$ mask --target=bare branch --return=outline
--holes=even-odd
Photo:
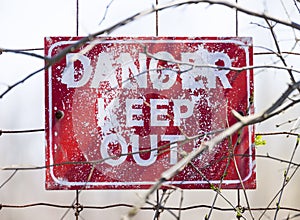
[[[18,130],[1,130],[0,128],[0,136],[3,134],[14,134],[27,133],[42,132],[46,130],[44,129],[34,129]]]
[[[239,121],[210,140],[201,144],[201,146],[190,153],[176,164],[169,169],[163,172],[160,177],[158,181],[150,188],[138,205],[137,205],[127,213],[128,214],[121,219],[128,220],[135,216],[148,199],[153,192],[158,189],[162,186],[164,182],[170,179],[183,170],[185,166],[189,164],[192,160],[201,154],[208,150],[211,151],[215,145],[219,143],[225,138],[232,135],[243,127],[246,126],[261,122],[275,115],[273,112],[282,105],[286,98],[296,89],[298,89],[300,85],[300,81],[296,83],[288,87],[288,88],[278,100],[270,107],[261,113],[242,117]]]
[[[256,133],[256,135],[268,136],[277,135],[286,135],[299,136],[299,135],[298,133],[288,132],[283,131],[281,132],[274,132],[262,133],[258,132],[260,133]]]
[[[297,1],[300,2],[297,0],[292,0],[294,1],[294,5],[295,5],[299,13],[300,13],[300,9],[297,3]]]
[[[280,59],[286,68],[288,66],[286,62],[281,53],[280,47],[278,42],[273,28],[274,28],[266,18],[266,22],[268,25],[270,30],[278,53],[277,54]],[[291,70],[288,70],[289,75],[292,82],[293,83],[297,82],[296,81],[294,76]],[[300,92],[300,89],[297,90]]]
[[[300,134],[296,140],[296,143],[293,151],[291,155],[291,157],[287,168],[284,173],[284,176],[281,190],[279,196],[278,201],[276,205],[277,208],[274,216],[274,220],[278,219],[277,218],[278,213],[280,208],[280,203],[282,198],[283,192],[286,186],[286,184],[289,180],[290,181],[289,173],[292,163],[293,160],[297,149],[299,145],[300,138]]]
[[[147,51],[148,50],[145,50],[145,54],[149,57],[158,60],[162,60],[167,62],[172,63],[179,65],[183,65],[191,67],[190,68],[184,71],[182,71],[179,73],[187,72],[194,68],[203,68],[224,70],[228,70],[233,71],[240,72],[248,70],[261,69],[275,69],[286,70],[289,72],[291,72],[300,73],[300,70],[297,70],[292,67],[283,66],[271,65],[257,65],[253,66],[235,67],[221,66],[210,64],[197,64],[190,62],[183,62],[179,60],[173,60],[163,59],[159,57],[155,56]],[[167,69],[173,71],[175,70],[169,69]],[[162,69],[166,69],[168,68],[164,68]]]
[[[264,209],[259,218],[259,220],[263,217],[265,213],[270,207],[273,202],[274,202],[278,195],[280,195],[282,191],[290,181],[286,181],[284,184],[278,191],[269,203],[268,206]],[[297,166],[295,170],[292,173],[289,178],[291,179],[295,175],[298,170],[300,166]],[[275,210],[279,209],[278,208],[278,207],[277,205]],[[282,209],[282,207],[279,208]],[[290,165],[290,162],[289,163]]]
[[[46,67],[44,67],[35,71],[27,76],[21,80],[10,86],[1,94],[0,95],[0,99],[1,99],[10,91],[17,86],[23,83],[27,80],[32,77],[38,73],[42,71],[47,67],[48,69],[47,65]]]
[[[170,8],[177,7],[188,4],[193,4],[204,3],[215,4],[225,6],[234,9],[238,11],[252,16],[261,18],[267,20],[273,21],[280,24],[293,28],[300,30],[300,24],[296,23],[297,22],[283,20],[266,14],[246,9],[246,8],[242,7],[235,3],[228,2],[215,0],[189,0],[191,1],[182,0],[172,1],[172,2],[160,5],[153,5],[153,7],[135,14],[107,28],[95,33],[81,39],[72,45],[67,47],[50,59],[46,58],[47,60],[47,65],[44,67],[32,73],[20,81],[8,87],[6,91],[5,91],[0,95],[0,99],[11,90],[17,86],[43,70],[48,68],[55,63],[59,61],[69,53],[79,48],[88,42],[93,41],[97,36],[105,34],[109,34],[121,27],[127,24],[157,11],[165,10]],[[101,39],[105,41],[105,38]]]
[[[99,27],[101,25],[106,18],[106,16],[110,7],[114,0],[111,0],[108,5],[107,5],[103,16],[100,22],[99,23]]]
[[[27,51],[36,50],[40,50],[40,48],[32,49],[27,49],[23,50],[17,49],[6,49],[0,48],[0,54],[3,53],[12,53],[25,55],[30,56],[41,59],[45,60],[49,60],[49,58],[39,55],[39,54],[27,52]]]

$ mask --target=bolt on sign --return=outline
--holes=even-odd
[[[245,37],[224,38],[210,37],[201,38],[175,37],[139,37],[135,38],[123,37],[108,37],[96,39],[69,53],[62,59],[46,70],[45,84],[46,98],[46,138],[47,142],[46,153],[46,189],[144,189],[155,183],[161,173],[170,168],[189,153],[237,121],[231,110],[235,110],[244,116],[253,113],[252,101],[253,93],[253,71],[247,67],[252,65],[253,59],[252,39]],[[165,185],[174,185],[184,189],[202,189],[216,187],[231,189],[256,187],[254,146],[253,148],[254,135],[253,126],[248,126],[222,141],[211,150],[200,155],[173,178],[166,181]],[[46,37],[45,42],[45,53],[47,57],[53,57],[82,38],[76,37]]]

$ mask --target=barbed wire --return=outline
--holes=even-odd
[[[3,209],[19,209],[37,207],[43,206],[52,208],[69,209],[74,209],[77,207],[74,205],[62,205],[55,203],[47,203],[42,202],[38,203],[31,203],[19,205],[1,204],[0,205],[0,210]],[[169,209],[167,210],[182,211],[188,211],[196,209],[209,209],[213,208],[214,210],[221,211],[236,211],[236,209],[231,207],[227,208],[215,206],[200,204],[199,205],[195,205],[182,207],[176,207],[164,206],[158,207],[160,210]],[[83,209],[98,209],[102,210],[116,208],[121,207],[130,208],[134,207],[134,204],[128,204],[121,203],[117,204],[114,204],[102,206],[81,205]],[[260,208],[252,207],[251,208],[252,211],[273,211],[277,209],[277,207]],[[288,207],[280,207],[281,210],[291,211],[296,212],[300,212],[300,209]],[[157,207],[151,206],[147,206],[149,207],[141,207],[141,210],[145,210],[156,211]],[[242,207],[243,211],[248,211],[247,207]]]

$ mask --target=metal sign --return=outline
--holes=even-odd
[[[203,142],[212,138],[237,121],[230,111],[235,110],[244,115],[252,113],[253,81],[252,69],[242,68],[253,65],[252,38],[221,38],[153,37],[119,38],[99,38],[66,55],[63,59],[51,66],[46,72],[45,80],[46,102],[46,166],[46,189],[134,189],[147,188],[159,178],[161,173],[171,167]],[[254,135],[252,125],[225,139],[210,151],[196,158],[183,170],[165,184],[187,189],[210,188],[214,185],[224,188],[255,188],[255,162],[253,142]],[[45,54],[49,57],[55,56],[65,48],[81,39],[77,37],[45,37]]]

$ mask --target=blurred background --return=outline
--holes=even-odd
[[[43,55],[44,36],[76,36],[77,12],[76,0],[41,0],[0,0],[0,48],[11,49],[38,49],[31,52]],[[0,139],[0,204],[19,205],[43,202],[64,205],[71,205],[75,198],[75,191],[46,191],[44,186],[45,182],[45,170],[41,169],[25,171],[19,170],[9,181],[5,183],[14,171],[2,170],[6,167],[44,166],[45,160],[45,132],[35,132],[23,134],[1,134]],[[202,3],[198,4],[188,4],[158,12],[158,36],[236,36],[236,10],[224,6]],[[0,99],[0,130],[40,129],[44,128],[44,70],[10,91]],[[85,36],[108,27],[138,12],[152,7],[157,2],[153,0],[79,0],[79,36]],[[268,158],[257,157],[257,189],[247,191],[250,208],[263,208],[259,211],[253,211],[254,219],[273,219],[275,214],[269,210],[263,214],[265,207],[276,207],[277,198],[273,201],[274,196],[280,191],[288,165],[289,164]],[[238,12],[238,35],[254,37],[254,65],[273,65],[284,66],[275,54],[261,54],[266,52],[277,51],[271,32],[265,20]],[[279,98],[291,82],[286,70],[258,68],[254,70],[255,78],[255,111],[259,112],[270,106],[275,100]],[[0,94],[13,84],[21,80],[31,73],[43,67],[45,61],[34,57],[11,53],[1,53],[0,58]],[[300,21],[299,3],[295,0],[238,0],[238,5],[254,12],[265,13],[279,19],[296,22]],[[102,206],[121,203],[136,204],[145,191],[125,190],[93,190],[80,192],[80,203],[85,206]],[[0,219],[8,220],[21,219],[75,219],[74,210],[44,206],[26,208],[0,208]],[[299,53],[299,31],[276,23],[272,23],[281,50],[284,54],[287,66],[300,70]],[[256,125],[256,133],[289,132],[299,133],[300,104],[271,119]],[[297,136],[287,135],[262,136],[267,145],[257,146],[256,153],[260,155],[268,155],[289,161],[296,144]],[[280,206],[297,209],[296,211],[281,209],[276,219],[300,218],[300,174],[296,171],[283,191]],[[167,205],[178,207],[183,194],[183,207],[198,205],[212,205],[216,193],[211,190],[178,190],[170,196]],[[156,17],[153,13],[121,27],[113,32],[109,36],[156,36]],[[128,211],[127,206],[103,209],[83,209],[78,219],[118,219]],[[204,219],[210,210],[204,207],[182,211],[180,219]],[[214,210],[209,219],[235,219],[237,212]],[[238,205],[237,190],[222,190],[223,196],[234,205]],[[154,219],[154,211],[139,211],[136,219]],[[291,166],[288,175],[292,174],[299,167],[300,155],[297,151],[292,161],[299,166]],[[225,200],[218,196],[215,206],[225,208],[231,208]],[[177,219],[165,210],[161,215],[161,219]],[[247,206],[244,195],[240,191],[241,205]],[[158,0],[160,5],[173,1]],[[249,212],[245,212],[244,217],[251,220]],[[295,72],[295,79],[300,80],[300,74]]]

